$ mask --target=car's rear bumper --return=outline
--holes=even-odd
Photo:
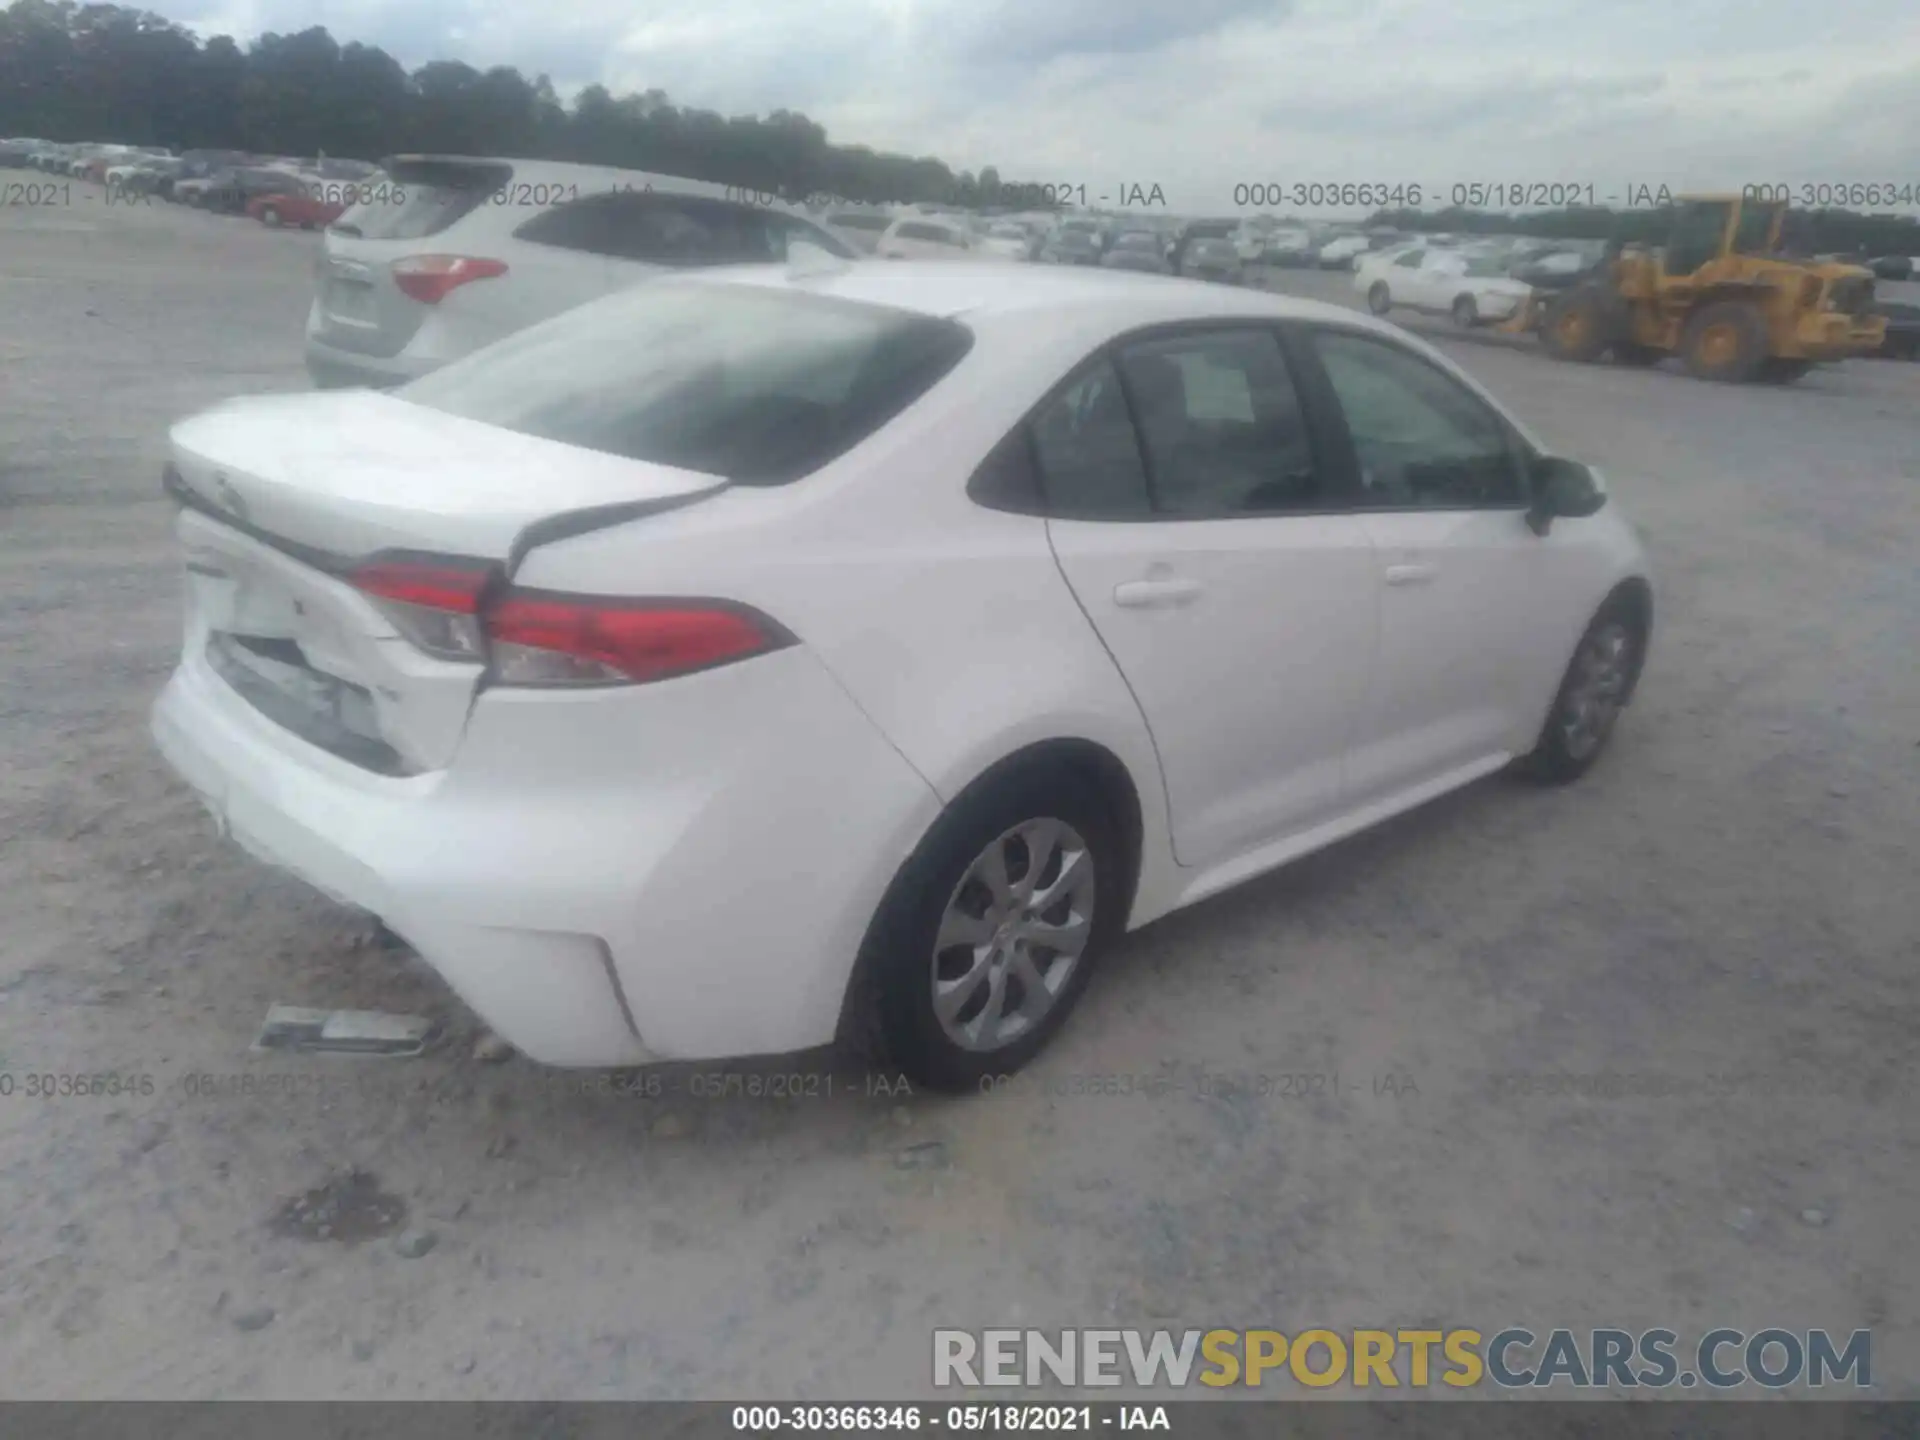
[[[1529,298],[1523,295],[1496,295],[1475,296],[1475,308],[1481,318],[1490,321],[1508,320],[1519,314]]]
[[[448,770],[401,778],[375,775],[299,740],[250,706],[207,664],[199,638],[190,635],[185,657],[154,706],[151,729],[162,753],[242,847],[340,901],[376,915],[405,939],[491,1027],[531,1058],[554,1065],[586,1066],[787,1052],[831,1041],[860,939],[897,866],[938,811],[934,795],[809,653],[797,648],[633,691],[483,693],[458,752]]]
[[[309,375],[317,388],[328,389],[360,387],[382,389],[397,387],[429,372],[438,366],[406,355],[378,356],[330,345],[308,333],[304,355]]]

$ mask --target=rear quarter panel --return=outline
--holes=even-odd
[[[1143,860],[1132,923],[1163,913],[1178,892],[1168,839],[1165,796],[1150,736],[1131,694],[1057,569],[1042,518],[984,509],[965,495],[966,482],[981,458],[1073,362],[1099,342],[1066,330],[1022,349],[981,344],[933,394],[887,428],[813,476],[781,488],[732,490],[696,506],[544,547],[530,554],[516,578],[523,584],[595,593],[720,596],[756,605],[793,631],[945,803],[995,763],[1032,744],[1058,738],[1088,739],[1114,753],[1132,777],[1143,815]],[[902,857],[875,857],[890,876]]]

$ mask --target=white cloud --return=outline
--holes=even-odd
[[[1081,184],[1100,194],[1124,183],[1159,184],[1176,210],[1227,209],[1239,181],[1410,182],[1441,189],[1457,181],[1562,181],[1617,194],[1630,183],[1720,189],[1750,181],[1855,180],[1920,186],[1920,7],[1907,0],[1686,0],[1478,0],[1470,7],[1443,0],[813,0],[805,6],[755,0],[572,0],[560,11],[545,0],[205,0],[222,8],[194,14],[191,0],[167,0],[176,15],[208,33],[329,27],[338,39],[382,44],[410,66],[441,57],[548,72],[564,94],[596,81],[619,93],[659,87],[677,101],[734,114],[798,108],[825,126],[834,141],[941,157],[960,170],[995,164],[1004,177]]]

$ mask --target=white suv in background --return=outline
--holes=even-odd
[[[864,253],[873,254],[880,239],[891,226],[893,218],[888,212],[876,209],[842,209],[825,214],[821,221],[829,230]]]
[[[971,230],[963,220],[910,214],[896,219],[879,239],[875,253],[883,259],[931,259],[960,260],[982,258],[974,254],[978,244]]]
[[[320,387],[400,385],[527,326],[614,291],[672,271],[737,263],[784,262],[796,243],[850,260],[856,249],[799,212],[740,201],[729,187],[653,173],[551,162],[413,155],[390,158],[383,178],[364,186],[364,199],[328,227],[307,325],[306,356],[309,373]]]

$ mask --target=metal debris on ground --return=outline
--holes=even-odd
[[[272,1005],[252,1048],[257,1051],[283,1051],[369,1055],[402,1058],[420,1054],[437,1033],[437,1023],[426,1017],[360,1010],[332,1010]]]

